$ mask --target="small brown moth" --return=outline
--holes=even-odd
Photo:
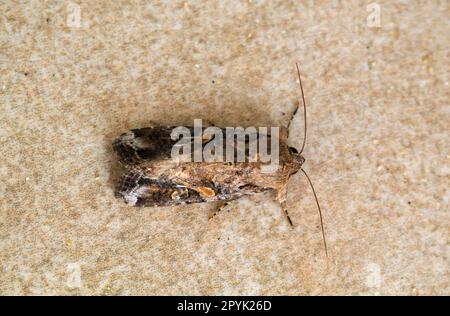
[[[299,107],[294,111],[287,127],[280,127],[279,138],[272,135],[246,135],[250,137],[241,139],[244,144],[243,151],[244,161],[236,160],[240,151],[234,151],[230,160],[228,155],[224,159],[196,162],[192,158],[197,155],[198,149],[205,150],[215,141],[217,146],[212,151],[218,157],[223,157],[223,141],[228,130],[224,128],[216,128],[217,133],[213,137],[207,133],[208,129],[202,128],[200,134],[192,127],[186,128],[189,133],[193,132],[195,136],[184,140],[183,144],[194,148],[194,152],[188,151],[187,155],[190,159],[178,160],[173,158],[174,149],[179,145],[178,135],[174,135],[174,131],[177,127],[164,127],[160,126],[130,130],[117,138],[113,143],[113,149],[118,154],[120,163],[125,167],[126,171],[119,180],[115,192],[117,197],[122,197],[128,205],[139,206],[164,206],[216,201],[230,201],[244,196],[266,191],[275,191],[289,224],[293,225],[286,206],[287,185],[289,177],[301,170],[306,177],[311,187],[318,208],[325,251],[328,255],[321,209],[317,196],[310,178],[302,168],[305,158],[301,155],[305,147],[307,130],[306,111],[306,105],[299,68],[296,64],[303,104],[304,116],[304,138],[300,152],[287,144],[290,124]],[[270,141],[270,149],[274,151],[275,145],[278,152],[278,168],[273,172],[264,172],[265,164],[257,152],[251,150],[252,140],[260,145]],[[200,143],[200,148],[195,148],[195,142]],[[235,140],[233,135],[233,146]]]

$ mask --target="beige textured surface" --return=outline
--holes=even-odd
[[[88,1],[82,2],[46,1],[2,1],[0,5],[0,209],[0,293],[5,294],[444,294],[450,294],[449,253],[450,146],[449,141],[449,5],[447,1],[378,1],[381,7],[381,28],[368,28],[366,1],[304,1],[229,1],[226,6],[215,1],[157,4],[134,1]],[[225,210],[208,222],[208,213],[217,206],[209,204],[155,209],[135,209],[114,198],[112,188],[116,168],[110,142],[123,131],[152,124],[187,124],[200,117],[221,126],[287,124],[287,114],[299,99],[294,62],[301,62],[309,110],[310,133],[306,149],[306,168],[314,182],[322,203],[331,257],[325,259],[314,200],[305,180],[299,174],[291,179],[288,200],[296,230],[289,229],[272,194],[263,194],[231,203]],[[292,143],[298,146],[302,138],[302,117],[298,114],[292,125]],[[80,28],[70,17],[77,2],[82,10]]]

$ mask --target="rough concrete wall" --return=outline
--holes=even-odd
[[[447,1],[377,1],[381,10],[380,27],[371,27],[368,15],[374,12],[368,1],[222,1],[150,3],[135,1],[36,1],[30,2],[2,1],[0,8],[0,197],[0,294],[246,294],[449,294],[449,114],[449,6]],[[272,193],[236,200],[210,221],[207,216],[218,206],[211,204],[145,209],[130,208],[112,195],[117,169],[110,142],[123,131],[152,124],[187,124],[200,117],[219,126],[284,125],[300,96],[294,63],[300,61],[308,106],[309,130],[305,168],[314,182],[322,206],[331,257],[325,258],[315,202],[305,179],[299,173],[290,179],[288,203],[295,228],[290,230]],[[298,147],[302,140],[303,117],[297,114],[291,128],[291,143]]]

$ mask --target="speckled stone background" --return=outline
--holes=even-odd
[[[327,294],[364,295],[370,294],[450,295],[449,252],[450,147],[449,140],[449,83],[450,13],[448,1],[367,1],[233,1],[167,2],[163,3],[132,1],[4,1],[0,5],[0,294],[46,294],[124,294],[245,294],[306,295]],[[330,257],[324,255],[316,205],[305,178],[300,173],[290,179],[288,202],[295,229],[290,229],[272,194],[262,194],[232,202],[221,213],[209,220],[215,204],[139,209],[129,207],[113,196],[113,185],[119,171],[110,144],[123,131],[152,124],[190,124],[199,117],[221,126],[254,126],[287,124],[289,114],[300,99],[294,62],[300,62],[309,110],[309,130],[305,168],[314,182],[323,207]],[[297,115],[291,128],[291,143],[301,145],[303,115]],[[381,15],[380,28],[372,23],[378,3]]]

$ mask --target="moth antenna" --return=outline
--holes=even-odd
[[[309,183],[313,193],[318,208],[321,226],[323,241],[326,255],[328,258],[328,253],[326,240],[324,227],[322,214],[320,205],[312,182],[306,172],[301,168],[300,170],[304,173]]]
[[[306,109],[306,105],[303,88],[301,78],[300,71],[298,63],[296,63],[296,65],[299,81],[300,88],[302,97],[304,114],[304,136],[303,143],[301,149],[299,153],[300,155],[303,151],[306,143],[307,133],[307,122]]]

